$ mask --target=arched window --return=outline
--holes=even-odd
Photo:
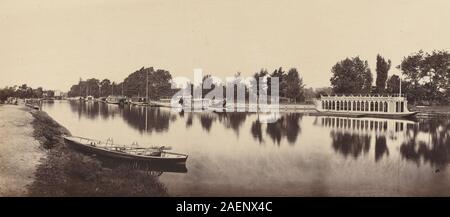
[[[378,111],[378,102],[375,102],[375,104],[374,111]]]
[[[365,111],[369,111],[369,103],[367,100],[365,103]]]
[[[336,106],[337,109],[335,110],[339,111],[340,109],[340,103],[341,102],[337,101]]]
[[[388,103],[386,102],[384,102],[384,112],[388,112]]]
[[[332,101],[332,110],[335,110],[335,101]]]
[[[353,103],[352,110],[355,111],[357,107],[356,105],[356,101],[353,101]]]
[[[379,105],[379,111],[382,112],[383,110],[383,102],[380,102]]]

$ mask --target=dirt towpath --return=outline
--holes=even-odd
[[[0,196],[27,196],[27,190],[26,186],[33,182],[35,172],[42,159],[45,159],[45,151],[40,147],[40,143],[33,137],[33,125],[32,127],[33,116],[29,113],[28,108],[22,106],[8,105],[1,105],[0,108]]]

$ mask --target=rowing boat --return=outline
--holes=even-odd
[[[158,147],[136,147],[137,144],[135,143],[130,146],[121,146],[113,144],[112,139],[109,139],[105,142],[97,140],[87,138],[72,136],[63,136],[65,143],[69,146],[75,149],[86,152],[100,155],[108,157],[141,162],[158,163],[178,164],[187,162],[188,155],[170,152],[165,151],[170,148],[162,146]]]

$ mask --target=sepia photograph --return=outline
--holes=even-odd
[[[173,205],[173,210],[179,212],[246,211],[271,212],[276,205],[268,197],[450,197],[450,12],[450,2],[443,0],[422,1],[418,0],[320,0],[316,1],[272,0],[61,0],[0,0],[0,197],[170,197],[181,198],[224,197],[243,198],[232,203],[194,204],[184,201]],[[250,203],[245,197],[267,197],[258,203]]]

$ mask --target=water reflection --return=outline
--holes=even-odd
[[[370,147],[371,136],[367,135],[354,135],[350,133],[336,132],[332,131],[334,132],[331,132],[332,142],[332,146],[336,152],[341,154],[346,157],[351,156],[355,158],[359,157],[362,153],[366,153],[369,151]]]
[[[289,144],[294,144],[296,141],[298,136],[301,132],[301,128],[299,122],[302,118],[302,114],[296,113],[291,113],[283,116],[280,119],[273,123],[268,123],[267,126],[266,131],[267,133],[275,143],[279,145],[283,137],[286,137]]]
[[[257,120],[252,123],[251,132],[252,136],[261,144],[263,141],[264,143],[262,132],[262,124],[258,118]]]
[[[132,127],[142,132],[163,132],[168,130],[170,122],[176,120],[177,116],[170,113],[159,108],[153,108],[130,106],[124,106],[123,111],[123,117],[126,122]]]
[[[389,150],[387,146],[386,139],[386,137],[384,136],[378,136],[375,141],[375,161],[379,161],[384,155],[389,156]]]
[[[198,115],[200,116],[199,117],[202,128],[208,132],[209,132],[212,126],[213,121],[215,121],[215,115],[210,113],[202,113]],[[191,123],[192,125],[192,121],[191,119]]]
[[[233,129],[238,136],[239,134],[239,129],[246,119],[247,113],[231,113],[223,112],[220,112],[216,113],[220,122],[224,124],[225,127],[229,129]]]
[[[318,125],[319,122],[322,127],[332,128],[330,135],[332,139],[332,146],[335,151],[345,157],[351,156],[356,159],[363,154],[367,154],[370,149],[372,141],[375,147],[374,154],[375,163],[379,161],[384,157],[389,157],[389,151],[387,136],[392,142],[400,138],[403,139],[407,138],[411,131],[419,126],[419,123],[408,120],[380,119],[372,118],[357,118],[335,117],[316,117],[314,124]],[[407,155],[412,154],[407,151]]]
[[[171,195],[180,196],[246,196],[357,195],[362,192],[368,192],[372,195],[411,195],[411,189],[425,189],[417,195],[433,195],[444,192],[450,193],[450,171],[444,169],[450,162],[450,118],[421,119],[417,121],[373,118],[357,118],[310,116],[299,113],[282,113],[276,122],[267,124],[256,113],[174,112],[166,108],[152,108],[109,105],[101,103],[82,103],[76,102],[56,103],[50,107],[44,104],[43,109],[75,135],[103,139],[113,136],[117,143],[130,144],[135,141],[143,145],[171,145],[175,152],[185,153],[189,155],[185,173],[152,170],[166,186]],[[442,171],[438,174],[433,172],[438,168]],[[436,185],[437,180],[443,185]]]
[[[417,164],[424,163],[428,163],[435,167],[446,167],[450,161],[450,121],[447,119],[435,119],[432,121],[420,121],[419,125],[415,126],[409,130],[410,133],[405,142],[402,143],[400,147],[400,152],[405,159],[415,162]]]
[[[68,101],[69,105],[72,112],[77,114],[79,119],[82,117],[93,119],[100,117],[104,119],[111,118],[113,118],[121,113],[122,110],[117,106],[103,103],[95,102],[90,102]]]

